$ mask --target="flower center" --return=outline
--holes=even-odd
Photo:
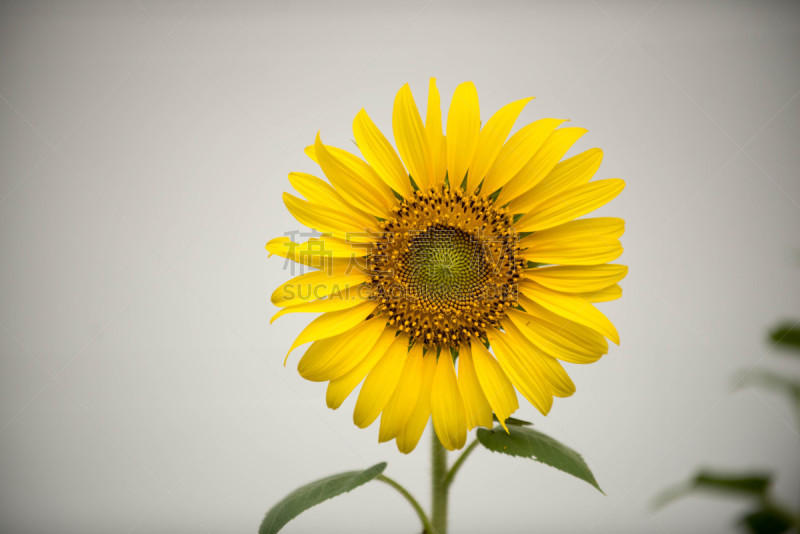
[[[385,316],[390,324],[429,346],[457,346],[474,338],[483,338],[486,328],[497,327],[505,315],[505,309],[516,302],[516,284],[523,266],[523,261],[517,259],[518,241],[505,210],[494,208],[491,199],[445,188],[423,192],[417,191],[414,197],[404,200],[394,211],[394,216],[382,222],[383,239],[376,244],[375,250],[367,259],[371,274],[372,295],[381,302],[377,314]]]
[[[457,309],[466,309],[472,301],[479,298],[487,279],[490,268],[483,253],[481,241],[467,232],[453,227],[436,224],[411,238],[407,251],[401,253],[398,264],[400,280],[409,288],[409,297],[417,299],[422,307],[433,310],[450,311]]]

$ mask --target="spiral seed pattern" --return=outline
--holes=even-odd
[[[516,285],[523,267],[523,260],[518,258],[518,239],[512,227],[510,216],[501,208],[495,208],[492,200],[485,197],[465,194],[462,190],[443,187],[424,192],[418,191],[393,210],[393,216],[381,223],[382,236],[367,259],[371,277],[370,283],[373,297],[381,303],[376,313],[385,316],[388,322],[429,347],[456,347],[465,342],[476,339],[485,339],[486,328],[497,328],[505,315],[505,309],[516,303]]]

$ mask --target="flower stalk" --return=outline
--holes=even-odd
[[[431,432],[431,471],[432,493],[432,503],[431,522],[435,532],[425,534],[447,534],[448,507],[449,487],[447,479],[448,472],[447,461],[447,452],[438,439],[436,432]]]
[[[453,481],[457,473],[465,461],[475,449],[479,443],[476,437],[472,442],[461,454],[446,474],[445,479],[445,484],[448,489]]]
[[[423,525],[425,532],[433,532],[433,528],[429,520],[424,511],[417,501],[404,487],[394,480],[387,476],[381,474],[376,477],[376,480],[380,481],[390,486],[403,496],[410,504],[417,514]]]

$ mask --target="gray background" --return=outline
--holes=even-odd
[[[626,218],[624,299],[601,306],[621,331],[622,344],[594,366],[568,367],[579,389],[543,419],[526,402],[517,414],[582,452],[608,495],[538,464],[478,451],[463,470],[452,494],[452,532],[483,532],[500,523],[507,532],[598,533],[729,532],[744,503],[705,497],[688,499],[656,513],[649,505],[660,489],[686,478],[698,466],[761,467],[778,473],[776,490],[789,503],[799,502],[798,435],[785,399],[765,391],[732,391],[733,372],[759,364],[793,371],[791,358],[773,354],[764,331],[780,319],[800,316],[799,225],[800,7],[797,2],[619,2],[459,3],[440,0],[247,3],[137,0],[101,2],[3,2],[0,8],[0,475],[0,532],[254,532],[266,509],[294,487],[323,475],[388,460],[389,471],[427,502],[428,433],[415,453],[404,457],[391,444],[377,445],[377,429],[359,430],[351,422],[354,397],[335,413],[324,407],[324,385],[302,381],[295,372],[297,354],[282,368],[283,355],[308,318],[289,316],[270,327],[269,292],[290,274],[262,248],[268,239],[298,227],[279,199],[289,171],[317,172],[302,150],[320,129],[327,143],[351,148],[351,120],[362,106],[389,133],[393,94],[407,81],[424,107],[428,76],[437,76],[445,105],[458,82],[475,81],[485,117],[510,100],[536,95],[519,122],[558,116],[590,130],[575,150],[601,146],[607,154],[598,176],[625,178],[626,192],[597,213]],[[418,524],[410,508],[386,486],[372,485],[314,509],[291,523],[285,532],[415,532]]]

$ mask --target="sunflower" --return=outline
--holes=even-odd
[[[594,148],[560,161],[586,129],[562,126],[564,120],[540,119],[509,135],[518,116],[531,98],[520,99],[501,108],[481,127],[477,88],[469,81],[456,87],[443,133],[439,91],[431,79],[424,123],[407,84],[395,97],[392,122],[396,150],[363,109],[354,117],[353,132],[361,157],[323,143],[319,135],[305,153],[318,164],[328,181],[303,173],[291,173],[288,180],[306,200],[285,192],[282,200],[299,223],[320,232],[301,244],[282,236],[268,242],[267,250],[310,269],[275,289],[271,301],[282,309],[273,318],[294,312],[322,313],[303,329],[288,351],[311,342],[298,364],[299,375],[311,381],[328,382],[326,404],[335,410],[361,384],[353,415],[355,424],[364,429],[380,417],[379,442],[395,439],[398,449],[406,454],[415,448],[430,418],[440,442],[450,451],[464,446],[468,429],[493,426],[493,414],[502,424],[518,407],[517,391],[544,415],[550,411],[554,397],[569,397],[576,389],[561,363],[592,364],[608,351],[607,339],[620,343],[615,326],[592,304],[621,297],[620,282],[628,267],[609,263],[623,252],[619,241],[625,222],[615,217],[580,218],[616,197],[625,185],[620,178],[590,181],[601,163],[602,151]]]

